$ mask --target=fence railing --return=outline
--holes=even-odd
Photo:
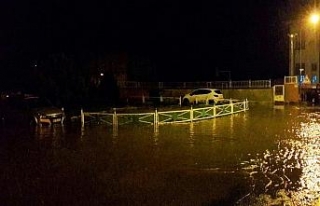
[[[125,81],[119,81],[117,85],[121,88],[149,88],[166,89],[170,89],[181,88],[183,89],[200,88],[204,87],[209,88],[217,88],[221,89],[232,88],[236,89],[239,88],[268,88],[272,87],[272,81],[270,80],[247,80],[243,81],[223,81],[201,82],[147,82]]]
[[[197,121],[207,119],[243,112],[249,109],[249,104],[248,100],[245,100],[241,102],[235,102],[231,101],[226,104],[207,106],[199,108],[193,108],[191,105],[190,109],[184,109],[168,111],[158,111],[156,108],[153,112],[148,112],[122,113],[118,113],[117,109],[113,109],[113,112],[85,112],[81,109],[81,123],[83,127],[86,124],[105,124],[114,125],[137,124],[155,124],[176,123]]]

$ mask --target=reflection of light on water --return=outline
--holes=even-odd
[[[35,133],[37,134],[38,140],[42,142],[46,142],[47,144],[52,146],[54,148],[60,147],[62,139],[64,136],[65,131],[63,126],[57,126],[53,125],[51,126],[43,126],[35,127]]]
[[[112,139],[113,144],[115,144],[117,142],[118,134],[118,124],[113,124],[113,128]]]
[[[319,163],[320,153],[320,124],[316,122],[316,118],[310,118],[310,123],[301,123],[300,135],[301,139],[304,143],[300,149],[305,151],[305,156],[304,154],[302,173],[300,178],[301,188],[298,188],[298,191],[292,192],[293,198],[296,202],[300,202],[305,205],[309,204],[313,202],[319,198],[320,190],[320,167]]]
[[[85,130],[83,125],[81,128],[81,134],[80,139],[82,142],[84,135],[85,137]]]
[[[159,132],[159,125],[158,124],[154,124],[154,136],[153,134],[154,140],[154,145],[157,146],[158,144],[158,142],[159,138],[158,140]]]
[[[192,122],[190,123],[189,132],[190,132],[189,141],[190,147],[194,147],[194,140],[195,142],[194,135],[194,123]]]
[[[265,194],[275,194],[281,190],[285,190],[287,195],[292,198],[293,204],[288,205],[313,205],[318,199],[320,195],[320,123],[319,118],[315,118],[315,115],[305,114],[308,118],[303,118],[302,122],[299,124],[292,125],[293,128],[287,130],[289,138],[283,140],[279,136],[279,144],[277,149],[271,151],[267,150],[262,153],[264,154],[257,154],[257,157],[242,163],[243,169],[249,172],[251,178],[254,180],[253,187],[261,183],[260,189],[264,191]]]
[[[213,144],[215,141],[215,139],[217,127],[217,121],[215,117],[213,120],[212,118],[212,128],[211,132],[212,142]]]
[[[234,116],[236,115],[231,115],[230,118],[230,137],[233,137],[234,135]]]

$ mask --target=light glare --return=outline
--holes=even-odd
[[[311,15],[310,19],[311,23],[316,24],[318,23],[320,18],[318,13],[315,13]]]

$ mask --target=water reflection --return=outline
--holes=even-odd
[[[112,141],[114,145],[117,141],[118,135],[118,126],[119,128],[118,124],[114,124],[113,126],[112,137]]]
[[[39,126],[33,127],[35,136],[38,138],[40,144],[41,143],[42,143],[44,147],[54,148],[58,148],[62,146],[65,139],[65,128],[62,126],[57,126],[53,125],[55,126]]]
[[[154,142],[154,146],[157,146],[158,144],[159,138],[158,140],[159,132],[159,126],[160,125],[156,124],[154,126],[154,136],[153,134]]]
[[[195,135],[194,128],[194,123],[192,122],[190,123],[189,124],[189,134],[190,132],[189,139],[189,144],[192,149],[194,146],[194,140],[195,142],[194,133]]]
[[[293,191],[293,197],[296,202],[299,202],[305,205],[309,205],[317,199],[319,198],[320,190],[320,167],[319,163],[320,153],[320,124],[318,119],[319,113],[312,113],[310,114],[305,114],[306,118],[306,122],[301,122],[301,127],[297,129],[298,136],[301,140],[301,142],[295,143],[301,147],[299,148],[296,147],[300,154],[299,158],[300,158],[302,166],[302,172],[301,176],[299,180],[301,186],[295,191]]]
[[[20,196],[23,201],[30,198],[45,204],[63,197],[65,202],[84,203],[94,202],[101,205],[264,205],[284,205],[312,205],[320,195],[320,170],[319,166],[320,154],[320,111],[301,107],[286,107],[273,107],[252,108],[247,112],[198,122],[162,125],[125,125],[117,126],[105,125],[77,127],[70,126],[60,127],[39,127],[20,130],[0,130],[1,138],[0,150],[4,163],[0,176],[4,190],[0,191],[5,196]],[[76,195],[71,191],[77,191]]]
[[[302,111],[296,117],[293,112],[288,114],[292,118],[286,121],[287,129],[286,127],[284,133],[279,132],[276,136],[278,140],[274,141],[279,145],[276,149],[272,150],[267,149],[260,155],[258,152],[249,162],[242,162],[243,165],[247,165],[243,169],[250,171],[250,176],[252,179],[252,193],[265,194],[269,194],[277,200],[269,200],[269,205],[279,200],[276,199],[279,192],[280,191],[288,197],[287,202],[288,205],[314,205],[317,200],[318,200],[320,192],[320,167],[319,163],[320,153],[320,128],[319,113]],[[277,129],[282,129],[281,124]]]

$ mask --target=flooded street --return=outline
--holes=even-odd
[[[318,200],[320,191],[320,119],[320,109],[314,107],[292,106],[265,106],[253,105],[249,111],[208,120],[190,123],[160,125],[156,128],[152,125],[121,125],[117,128],[109,125],[93,125],[89,126],[72,125],[48,127],[2,127],[0,131],[0,160],[1,166],[0,176],[1,186],[0,205],[173,205],[263,205],[285,202],[292,205],[312,205]]]

